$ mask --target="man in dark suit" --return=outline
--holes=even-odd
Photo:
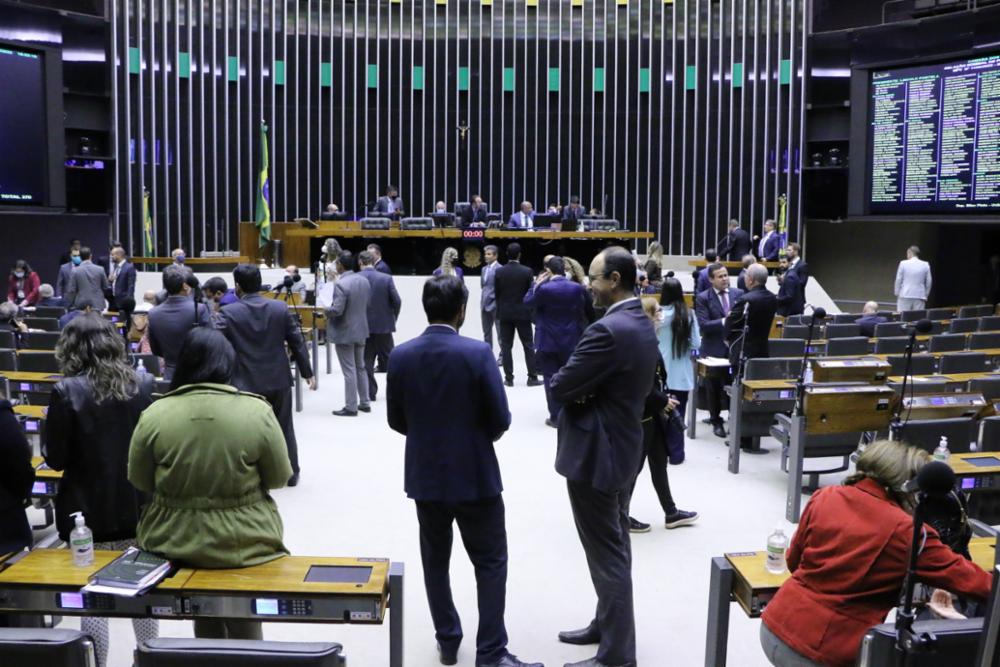
[[[741,228],[738,220],[733,219],[729,222],[728,233],[718,250],[719,256],[731,261],[739,261],[746,255],[750,253],[751,247],[751,239],[749,233]]]
[[[521,202],[520,210],[512,215],[509,220],[507,226],[508,228],[529,230],[534,228],[534,221],[535,213],[532,204],[528,201]]]
[[[757,255],[761,261],[777,261],[781,250],[781,237],[775,230],[775,222],[772,220],[766,220],[763,226],[763,237],[756,237],[757,242]]]
[[[400,216],[404,214],[404,205],[403,200],[399,197],[398,190],[395,186],[389,185],[386,190],[386,194],[378,199],[376,203],[375,212],[385,215],[392,216]]]
[[[538,277],[524,299],[524,303],[533,308],[535,317],[535,361],[537,369],[542,373],[549,415],[546,424],[556,428],[561,405],[552,398],[550,383],[552,376],[566,363],[578,343],[586,322],[586,302],[588,298],[586,290],[582,285],[567,279],[565,275],[565,263],[561,257],[551,256],[545,261],[545,269]]]
[[[878,303],[874,301],[869,301],[863,306],[862,315],[856,322],[859,327],[860,335],[872,338],[875,334],[875,327],[879,324],[888,322],[888,318],[878,315]]]
[[[233,272],[239,301],[222,307],[216,324],[236,350],[236,363],[232,384],[241,390],[261,395],[270,403],[284,435],[293,474],[287,486],[297,486],[300,473],[292,411],[292,380],[287,349],[291,351],[300,374],[312,391],[317,385],[305,343],[293,314],[283,301],[265,298],[259,294],[262,278],[258,267],[250,264],[240,264]]]
[[[729,344],[729,358],[734,374],[737,369],[744,349],[748,359],[769,357],[768,341],[777,305],[776,296],[766,288],[768,273],[766,267],[760,264],[753,264],[747,269],[746,278],[747,290],[733,304],[725,323],[727,340]],[[744,321],[748,322],[746,340],[743,339]]]
[[[390,266],[383,260],[381,247],[378,244],[372,243],[367,246],[366,250],[371,253],[372,253],[375,260],[374,269],[380,272],[391,276],[392,272]],[[385,368],[381,367],[379,372],[385,372]]]
[[[487,206],[479,195],[473,195],[469,208],[464,209],[461,215],[461,223],[463,228],[468,227],[473,224],[484,225],[488,223],[488,213]]]
[[[600,644],[595,658],[576,663],[571,667],[635,666],[636,648],[631,573],[631,553],[628,513],[629,491],[642,457],[642,414],[646,397],[652,389],[658,351],[657,335],[635,294],[637,271],[633,256],[621,247],[611,247],[601,252],[590,264],[590,283],[596,305],[606,308],[605,316],[588,327],[567,363],[551,379],[552,396],[564,406],[559,418],[556,470],[567,479],[569,497],[577,530],[586,555],[598,599],[595,617],[585,629],[559,633],[560,641],[573,644]]]
[[[367,309],[369,335],[365,343],[364,362],[368,377],[368,388],[370,400],[375,400],[378,388],[374,371],[376,357],[381,368],[388,367],[388,358],[394,347],[393,333],[396,329],[396,324],[401,308],[401,301],[392,276],[378,271],[374,268],[375,259],[373,254],[366,250],[361,252],[358,257],[362,274],[368,281],[371,286],[370,296]]]
[[[808,267],[800,257],[801,249],[797,243],[790,243],[785,251],[789,262],[789,267],[783,276],[778,294],[778,314],[785,316],[803,314],[806,303],[805,290],[809,278]]]
[[[579,221],[587,212],[580,203],[580,197],[571,195],[569,204],[562,210],[562,218],[564,225],[571,226],[575,229]]]
[[[71,274],[74,269],[82,263],[78,249],[71,250],[70,260],[60,265],[58,272],[55,288],[55,295],[59,297],[64,297],[69,286]]]
[[[538,378],[535,366],[533,336],[531,318],[531,308],[524,303],[524,298],[533,284],[534,276],[530,268],[522,265],[520,261],[521,247],[517,242],[507,245],[508,263],[497,270],[495,280],[495,293],[501,352],[506,386],[513,386],[513,361],[512,350],[515,330],[524,348],[528,379],[527,386],[537,386],[543,384]]]
[[[479,615],[475,664],[480,667],[530,667],[508,652],[504,616],[507,570],[507,547],[501,477],[493,444],[508,430],[511,420],[507,400],[491,350],[486,344],[457,334],[464,321],[468,294],[463,281],[455,276],[432,277],[424,284],[422,300],[429,325],[422,335],[395,348],[390,357],[387,381],[387,415],[389,427],[406,436],[405,467],[405,492],[416,503],[425,586],[442,664],[454,666],[463,635],[460,618],[454,604],[448,575],[453,539],[453,523],[457,522],[467,552],[476,572]],[[463,408],[455,411],[456,400]]]
[[[112,249],[107,269],[108,273],[109,289],[108,293],[109,307],[114,307],[128,318],[135,304],[134,295],[135,291],[136,273],[134,265],[127,260],[124,248],[119,246]]]
[[[706,266],[695,270],[692,275],[695,287],[693,292],[696,294],[700,293],[710,288],[711,284],[707,270],[707,266],[716,263],[718,260],[718,253],[713,249],[707,249],[704,254],[704,259]]]
[[[730,287],[728,272],[723,265],[716,263],[706,267],[705,272],[710,279],[710,287],[695,296],[695,309],[702,338],[700,356],[708,356],[720,358],[729,358],[729,350],[725,341],[725,322],[734,302],[743,295],[739,289]],[[726,434],[721,415],[723,400],[723,379],[712,376],[705,381],[705,390],[713,433],[718,437],[725,438]]]
[[[755,263],[757,259],[751,254],[743,256],[742,261],[743,267],[738,275],[736,287],[745,293],[747,291],[746,276],[749,267]]]
[[[188,278],[191,273],[190,269],[179,265],[168,265],[162,273],[162,281],[167,297],[163,303],[153,308],[149,313],[148,335],[152,352],[165,360],[164,378],[170,380],[175,368],[182,343],[188,331],[195,326],[208,326],[210,322],[210,308],[192,299]]]

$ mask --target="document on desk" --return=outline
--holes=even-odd
[[[127,597],[134,597],[141,594],[163,580],[169,573],[172,567],[170,561],[131,546],[123,554],[91,576],[87,585],[81,589],[86,592],[103,593]]]
[[[730,366],[730,361],[727,359],[707,356],[698,358],[698,363],[711,367],[726,367]]]

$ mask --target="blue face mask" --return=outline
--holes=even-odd
[[[82,261],[81,257],[79,256],[74,256],[70,259],[74,265],[80,265]]]
[[[185,262],[185,254],[183,253],[179,253],[175,258],[177,263],[182,264]]]
[[[24,278],[24,274],[25,275],[23,271],[15,271],[14,274],[16,278],[20,279]]]

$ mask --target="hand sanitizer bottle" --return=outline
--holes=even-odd
[[[947,436],[942,436],[940,440],[939,444],[933,453],[933,460],[948,463],[950,457],[950,451],[948,447],[948,440]]]
[[[94,561],[94,544],[92,531],[85,524],[85,519],[82,512],[77,512],[70,515],[74,517],[75,523],[75,527],[70,534],[70,547],[72,554],[74,565],[82,567],[92,565]]]
[[[767,538],[767,553],[765,566],[768,571],[774,574],[781,574],[785,572],[787,568],[786,561],[786,553],[788,546],[788,539],[784,534],[782,527],[778,526],[772,534]]]

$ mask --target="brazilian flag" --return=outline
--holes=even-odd
[[[784,257],[788,241],[787,212],[787,198],[785,194],[781,194],[778,200],[778,210],[777,231],[781,245],[779,253],[779,257]]]
[[[261,155],[256,203],[255,224],[259,232],[259,246],[264,247],[271,240],[271,215],[269,205],[269,184],[268,171],[269,167],[268,150],[268,126],[262,121],[260,128],[260,151]]]
[[[143,215],[144,243],[144,257],[151,257],[155,256],[155,250],[152,233],[153,227],[153,222],[150,204],[150,195],[149,191],[144,189],[143,194],[143,205],[142,203]]]

